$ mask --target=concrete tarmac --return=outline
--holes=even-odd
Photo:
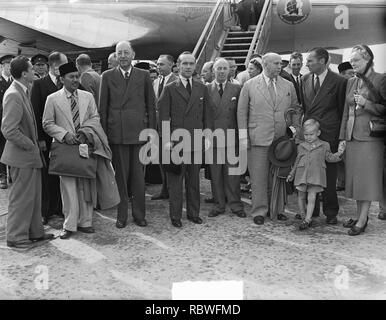
[[[151,201],[150,195],[158,193],[160,186],[147,186],[147,215],[148,227],[140,228],[131,221],[125,229],[115,228],[116,210],[95,212],[94,217],[95,234],[76,233],[70,240],[56,239],[26,251],[17,251],[6,247],[4,225],[0,229],[0,299],[170,299],[180,297],[172,292],[173,284],[189,281],[204,281],[203,285],[212,281],[239,281],[243,284],[239,297],[243,299],[386,299],[386,240],[385,235],[386,221],[377,220],[378,204],[372,204],[369,225],[365,233],[355,237],[348,236],[341,223],[355,214],[355,202],[345,198],[343,193],[339,193],[340,209],[339,224],[335,226],[326,225],[324,217],[316,218],[316,226],[304,232],[297,229],[300,222],[293,219],[297,209],[296,196],[290,196],[290,202],[287,208],[288,222],[273,222],[269,220],[262,226],[255,225],[250,215],[245,218],[234,217],[228,209],[226,214],[213,218],[207,217],[212,206],[203,202],[210,189],[208,181],[202,178],[201,216],[205,224],[196,225],[187,220],[184,213],[182,229],[176,229],[170,223],[167,200]],[[0,190],[0,213],[6,212],[8,190]],[[62,220],[54,219],[46,231],[59,234]],[[244,198],[247,214],[250,208],[250,200]]]

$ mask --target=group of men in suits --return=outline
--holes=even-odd
[[[311,74],[301,76],[302,56],[294,53],[290,58],[291,72],[289,80],[282,78],[281,57],[271,52],[262,57],[263,73],[245,82],[243,87],[229,80],[230,62],[220,57],[210,65],[215,80],[206,84],[192,77],[196,66],[195,57],[189,52],[183,52],[177,59],[178,76],[173,73],[173,57],[165,54],[160,56],[157,63],[160,76],[152,83],[148,72],[131,66],[135,53],[129,42],[123,41],[116,45],[117,66],[105,71],[100,80],[95,76],[87,55],[77,58],[77,67],[85,79],[85,88],[93,94],[100,122],[112,151],[112,160],[120,197],[117,213],[116,228],[123,228],[127,225],[129,198],[131,198],[132,215],[135,223],[143,227],[147,225],[145,217],[145,193],[144,168],[139,155],[144,142],[139,140],[140,133],[146,128],[159,129],[161,150],[171,151],[178,142],[162,140],[162,122],[167,122],[171,132],[177,129],[185,129],[191,134],[192,142],[182,151],[194,159],[196,153],[202,153],[202,148],[197,149],[193,133],[195,129],[232,129],[239,133],[236,140],[236,148],[248,148],[248,167],[252,185],[252,212],[255,224],[262,224],[269,213],[270,181],[268,149],[276,139],[285,134],[286,128],[284,113],[289,108],[295,108],[301,104],[304,114],[304,120],[315,118],[321,123],[322,139],[330,143],[332,151],[337,148],[339,127],[343,108],[346,80],[328,69],[329,54],[323,47],[311,50],[306,62]],[[68,63],[66,55],[54,51],[48,58],[49,70],[48,75],[34,82],[31,92],[31,105],[22,97],[33,114],[35,129],[29,139],[37,145],[42,163],[38,163],[36,152],[33,167],[42,171],[42,192],[32,194],[41,198],[41,212],[44,223],[51,215],[73,210],[62,208],[63,191],[66,183],[48,174],[49,154],[52,138],[43,129],[42,122],[48,96],[62,88],[64,75],[60,73],[60,67]],[[181,227],[183,192],[183,180],[185,180],[188,220],[201,225],[200,210],[199,174],[201,163],[194,163],[166,166],[161,163],[163,185],[159,195],[154,196],[152,200],[169,199],[170,216],[173,227]],[[215,204],[208,216],[214,217],[223,214],[228,203],[232,212],[240,218],[246,217],[240,197],[240,177],[229,174],[230,162],[217,163],[216,159],[210,167]],[[339,210],[335,188],[336,178],[336,164],[327,164],[327,188],[323,195],[323,211],[329,223],[334,224]],[[24,152],[29,148],[13,142],[15,131],[3,120],[2,131],[16,147]],[[205,139],[205,149],[212,147],[216,156],[218,145]],[[30,62],[22,73],[25,80],[29,84],[28,72]],[[40,231],[33,233],[32,240],[43,237]],[[72,140],[73,136],[65,134],[61,140]],[[7,154],[2,157],[4,164],[9,162]],[[279,213],[278,220],[286,220],[285,216]],[[17,240],[10,235],[10,244]],[[15,92],[21,94],[16,82]],[[67,231],[73,232],[74,227],[67,227]],[[68,192],[67,204],[71,197]],[[51,131],[47,124],[45,130]]]

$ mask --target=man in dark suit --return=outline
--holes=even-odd
[[[45,133],[42,126],[42,121],[45,103],[49,95],[59,90],[62,86],[62,85],[59,79],[59,67],[63,64],[67,63],[67,57],[63,54],[59,52],[53,52],[48,56],[49,70],[48,75],[40,79],[34,81],[31,92],[31,100],[37,122],[38,138],[47,166],[42,169],[42,211],[43,223],[46,224],[49,218],[55,215],[62,215],[62,203],[61,198],[59,176],[48,175],[49,156],[52,140],[50,136]]]
[[[233,148],[238,151],[238,140],[237,111],[238,100],[241,88],[239,85],[230,83],[227,79],[229,72],[229,63],[223,58],[218,58],[214,63],[213,67],[215,79],[212,83],[207,84],[208,90],[213,103],[214,130],[220,129],[224,134],[224,138],[223,145],[216,140],[213,149],[214,162],[210,166],[212,182],[212,190],[217,201],[213,210],[209,213],[208,217],[214,217],[224,213],[227,201],[233,214],[243,218],[246,217],[240,197],[240,175],[233,175],[229,174],[229,170],[232,166],[226,157],[228,148]],[[235,135],[233,141],[226,139],[228,130],[234,130]]]
[[[91,92],[94,97],[97,106],[98,106],[101,77],[92,67],[92,63],[90,57],[86,54],[82,54],[77,57],[76,61],[76,65],[80,73],[80,83],[86,91]]]
[[[302,97],[303,101],[302,105],[305,113],[304,120],[312,118],[320,122],[321,133],[320,138],[329,143],[333,153],[338,151],[340,125],[344,107],[347,79],[344,78],[328,69],[327,65],[329,61],[329,53],[323,48],[314,48],[309,53],[306,64],[311,72],[303,77]],[[336,163],[327,163],[327,186],[323,194],[323,213],[327,217],[326,222],[329,224],[337,224],[337,216],[339,209],[338,199],[336,191],[337,167]],[[320,205],[318,200],[315,206],[314,215],[319,215]]]
[[[186,179],[185,183],[187,204],[187,218],[194,223],[201,224],[202,220],[199,216],[200,202],[199,179],[199,174],[201,163],[194,163],[194,156],[202,152],[202,146],[195,144],[194,133],[194,129],[203,129],[208,128],[213,129],[212,107],[207,87],[199,81],[193,80],[192,76],[195,69],[196,61],[193,55],[189,52],[184,52],[178,58],[177,63],[179,70],[179,79],[165,86],[158,103],[160,125],[161,129],[163,120],[170,128],[171,133],[177,129],[185,129],[189,134],[191,138],[191,143],[184,145],[183,154],[187,157],[191,159],[191,162],[173,166],[168,166],[167,176],[169,191],[169,196],[170,215],[173,226],[178,228],[182,227],[181,219],[182,215],[183,193],[183,179]],[[163,145],[166,150],[172,149],[173,142],[163,140]],[[208,141],[205,140],[206,147],[208,148]],[[174,167],[177,166],[178,169],[169,169]]]
[[[157,67],[160,75],[153,83],[153,87],[155,94],[157,100],[158,100],[165,86],[170,83],[178,79],[176,75],[172,73],[172,69],[174,62],[174,58],[170,55],[160,55],[157,61]],[[166,173],[163,167],[160,163],[160,168],[162,179],[162,186],[160,194],[152,196],[151,200],[169,199],[167,180]],[[156,111],[157,113],[157,122],[158,124],[159,112],[158,107]],[[162,143],[159,144],[162,145]]]
[[[48,72],[48,57],[42,54],[38,54],[32,57],[31,56],[31,61],[34,67],[34,80],[36,80],[42,78],[46,76]]]
[[[113,156],[112,161],[115,171],[118,188],[121,199],[118,209],[116,225],[117,228],[123,228],[127,225],[128,211],[128,189],[132,195],[132,215],[136,224],[143,227],[147,225],[145,218],[145,179],[143,166],[139,159],[139,152],[143,143],[139,139],[140,132],[147,128],[156,128],[155,96],[148,71],[130,66],[135,54],[130,43],[126,41],[117,43],[116,52],[119,66],[115,68],[105,71],[102,75],[99,104],[100,119],[103,128],[108,137]]]
[[[301,53],[297,52],[293,52],[290,57],[289,64],[289,66],[291,70],[290,76],[290,80],[294,85],[296,92],[297,98],[300,105],[302,102],[301,95],[302,89],[301,91],[302,81],[302,75],[300,71],[303,65],[303,58]]]
[[[2,105],[3,97],[6,91],[12,83],[12,79],[10,71],[10,63],[14,55],[5,55],[0,58],[1,73],[0,78],[0,119],[2,119],[2,115],[3,109]],[[0,189],[8,189],[7,178],[7,166],[2,163],[0,165]],[[4,148],[6,140],[0,131],[0,158]]]
[[[28,89],[34,78],[33,66],[27,57],[19,56],[12,60],[10,66],[12,76],[14,80],[4,96],[4,107],[1,130],[7,141],[0,162],[10,166],[10,174],[12,178],[13,184],[9,194],[9,201],[7,221],[7,246],[20,249],[27,249],[33,246],[34,241],[48,240],[53,238],[53,234],[45,234],[41,218],[41,169],[43,165],[43,159],[38,142],[37,125],[30,101]]]

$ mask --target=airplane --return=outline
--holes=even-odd
[[[181,52],[187,50],[192,51],[216,3],[216,0],[147,0],[143,1],[129,0],[40,0],[36,1],[16,0],[0,0],[0,41],[10,39],[18,44],[19,54],[27,47],[46,54],[56,49],[67,54],[91,53],[94,60],[106,59],[109,53],[114,51],[115,44],[122,40],[130,40],[136,52],[136,59],[156,59],[161,53],[168,53],[177,56]],[[315,46],[321,46],[331,49],[346,48],[358,43],[375,44],[386,43],[385,28],[385,0],[371,0],[367,1],[347,0],[273,0],[270,39],[266,50],[284,54],[295,50],[303,52]],[[232,11],[227,10],[227,17],[232,18]]]

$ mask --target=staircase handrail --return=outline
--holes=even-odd
[[[251,55],[254,53],[256,46],[263,28],[262,28],[267,17],[267,13],[270,12],[269,10],[272,5],[272,0],[266,0],[263,7],[262,11],[260,15],[258,23],[256,27],[255,31],[247,56],[245,63],[246,67],[247,66],[250,60]]]
[[[198,61],[203,52],[203,51],[209,40],[217,23],[221,13],[223,13],[223,10],[225,5],[227,1],[225,0],[218,0],[209,18],[193,51],[193,55],[196,57],[196,61]]]

